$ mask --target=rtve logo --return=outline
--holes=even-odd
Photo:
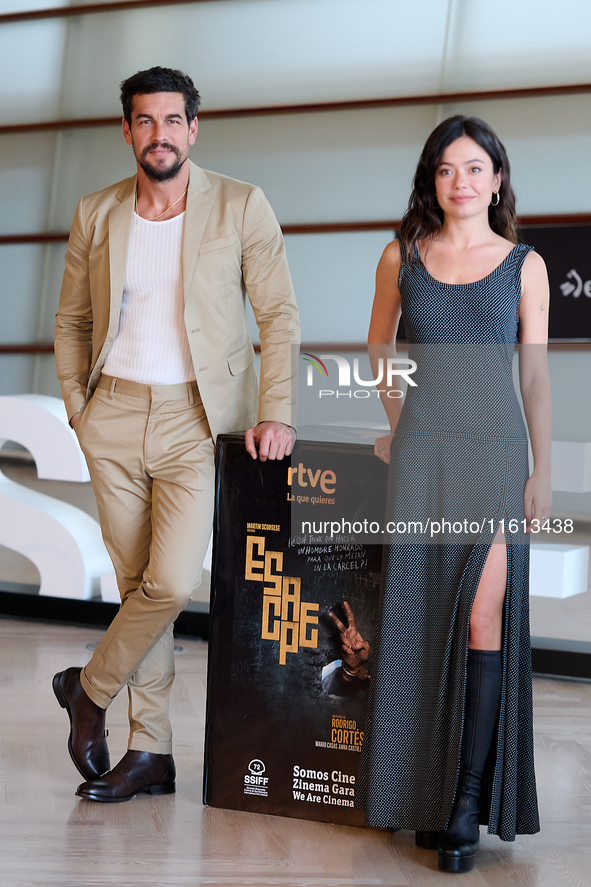
[[[339,354],[322,354],[318,356],[303,352],[302,357],[308,363],[306,385],[311,388],[314,384],[315,369],[323,380],[329,378],[329,372],[324,361],[334,361],[337,366],[337,388],[344,390],[327,389],[319,389],[318,397],[344,397],[367,398],[371,397],[372,393],[379,397],[380,393],[386,393],[389,398],[399,399],[403,397],[403,392],[392,387],[395,376],[402,377],[411,387],[416,387],[416,383],[412,380],[411,376],[417,369],[416,362],[408,358],[391,357],[378,359],[377,377],[365,380],[360,377],[359,364],[359,358],[353,358],[353,380],[361,388],[353,389],[351,385],[351,367],[348,359]],[[378,388],[382,383],[386,384],[387,388]]]

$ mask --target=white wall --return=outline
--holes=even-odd
[[[591,4],[586,0],[451,0],[425,0],[419,5],[397,0],[214,0],[209,3],[127,11],[0,26],[0,123],[119,114],[119,82],[138,69],[160,64],[187,69],[202,92],[204,109],[352,99],[428,92],[505,88],[591,81]],[[521,214],[591,212],[591,95],[512,100],[203,121],[192,157],[202,165],[262,185],[283,224],[401,218],[418,155],[427,134],[442,117],[457,112],[481,115],[495,127],[509,152]],[[117,127],[0,136],[0,234],[68,229],[79,196],[134,173],[133,159]],[[308,342],[361,342],[365,337],[372,297],[375,266],[389,233],[367,233],[287,236],[287,247],[301,310],[304,339]],[[0,342],[48,341],[51,337],[65,250],[59,245],[0,247]],[[585,382],[591,375],[591,353],[551,353],[556,438],[591,437],[591,411]],[[0,393],[32,391],[58,393],[52,357],[4,356],[0,358]],[[53,0],[0,0],[1,11],[54,5]],[[577,500],[581,510],[591,515],[590,495]]]
[[[66,19],[50,19],[36,21],[11,23],[0,26],[0,68],[2,88],[0,92],[0,120],[5,123],[21,123],[55,119],[60,112],[60,99],[64,52],[68,25]],[[8,6],[8,0],[3,0],[1,12],[23,11],[29,8],[41,8],[52,4],[40,2],[32,4],[18,0]]]

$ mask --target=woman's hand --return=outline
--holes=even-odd
[[[536,253],[532,252],[527,255],[522,268],[522,295],[520,305],[519,339],[520,343],[519,372],[521,392],[532,448],[534,469],[526,484],[524,494],[524,509],[526,521],[526,532],[530,532],[532,519],[540,522],[539,527],[550,514],[552,499],[550,479],[551,467],[552,415],[550,381],[547,359],[547,342],[549,303],[549,288],[548,277],[543,260]]]
[[[390,452],[393,435],[393,431],[390,434],[376,439],[374,447],[374,452],[377,457],[387,464],[390,465]]]
[[[330,616],[336,624],[341,636],[343,656],[342,655],[343,662],[349,671],[355,673],[360,670],[368,660],[370,655],[370,646],[368,642],[364,640],[356,626],[354,615],[348,603],[344,600],[343,604],[349,624],[347,628],[336,615],[333,611],[328,612]]]
[[[549,518],[552,504],[552,496],[550,478],[549,472],[538,472],[534,471],[526,483],[524,494],[524,509],[526,521],[526,532],[530,532],[532,519],[538,520],[540,527],[545,519]]]
[[[395,428],[402,408],[402,400],[398,390],[394,396],[390,397],[390,389],[394,389],[395,385],[389,373],[383,371],[389,365],[388,360],[396,358],[396,337],[401,315],[401,300],[398,283],[401,266],[400,243],[393,240],[384,250],[376,272],[376,286],[368,338],[368,354],[374,378],[381,380],[378,384],[380,400],[386,412],[391,430]],[[388,464],[389,460],[389,445],[376,454]],[[378,440],[376,445],[383,446]]]

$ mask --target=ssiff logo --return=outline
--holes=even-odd
[[[268,785],[269,779],[264,774],[266,770],[264,762],[259,759],[253,759],[248,766],[249,773],[244,776],[244,794],[254,795],[264,797],[268,797]]]
[[[310,353],[302,353],[303,359],[308,363],[306,385],[311,388],[314,384],[314,369],[320,374],[322,380],[329,378],[329,373],[324,361],[332,360],[337,364],[338,377],[337,388],[346,390],[327,389],[320,389],[318,393],[319,398],[326,397],[354,397],[360,399],[371,397],[372,393],[379,397],[380,393],[384,393],[390,398],[399,399],[404,396],[402,391],[393,388],[394,377],[402,377],[411,387],[417,387],[411,376],[417,368],[416,362],[408,358],[390,357],[386,358],[380,357],[377,363],[377,377],[365,380],[360,377],[359,364],[359,358],[353,358],[353,381],[362,388],[355,389],[351,388],[351,367],[347,358],[336,354],[324,354],[317,356]],[[384,382],[387,387],[382,389],[377,387]]]

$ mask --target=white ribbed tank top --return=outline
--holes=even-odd
[[[182,248],[185,212],[167,221],[151,222],[134,213],[130,238],[118,333],[106,357],[103,372],[111,376],[147,384],[174,384],[195,380],[195,374],[184,322],[184,302],[182,272]]]

